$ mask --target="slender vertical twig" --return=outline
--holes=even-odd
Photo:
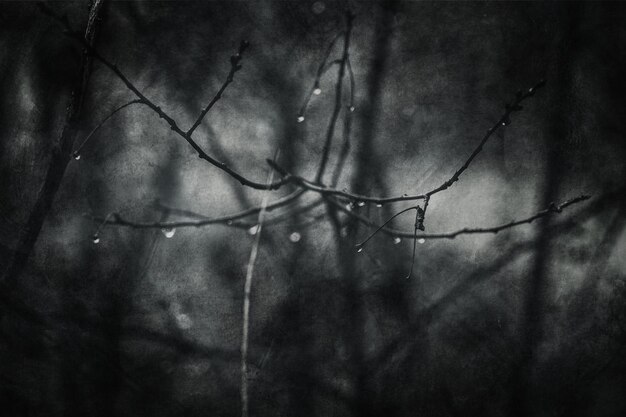
[[[249,259],[247,266],[244,287],[243,313],[242,328],[241,353],[241,388],[240,392],[241,400],[241,413],[242,417],[248,417],[249,413],[249,398],[248,371],[247,362],[249,346],[250,305],[250,297],[255,263],[258,254],[264,218],[269,200],[269,193],[266,192],[263,197],[260,211],[259,211],[257,228]],[[269,171],[267,183],[272,184],[275,171],[273,169]],[[274,160],[279,156],[277,150]]]
[[[343,80],[349,55],[349,49],[352,26],[354,16],[349,10],[346,14],[346,23],[347,27],[344,39],[343,53],[338,72],[338,77],[335,89],[335,103],[334,107],[327,130],[325,141],[322,152],[322,156],[319,168],[315,178],[315,182],[319,183],[322,179],[328,162],[332,141],[334,134],[335,127],[341,108],[343,85]]]

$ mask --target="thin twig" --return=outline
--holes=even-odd
[[[452,239],[460,235],[469,234],[495,234],[503,230],[530,223],[539,218],[558,213],[570,206],[586,200],[592,197],[586,195],[581,196],[568,200],[558,205],[553,205],[527,218],[512,221],[498,226],[483,228],[464,228],[456,231],[444,233],[425,233],[416,235],[418,239],[432,240],[437,239]],[[370,227],[376,228],[380,228],[380,232],[384,233],[390,236],[396,237],[413,238],[415,232],[406,232],[378,225],[367,218],[347,208],[342,204],[331,198],[326,199],[336,207],[351,217]],[[415,209],[413,205],[410,209]]]
[[[478,145],[473,151],[464,163],[451,177],[438,187],[425,194],[429,197],[447,189],[457,181],[462,173],[466,170],[474,159],[482,150],[484,146],[491,136],[502,126],[508,126],[511,122],[510,117],[514,112],[523,110],[521,103],[526,99],[533,96],[538,89],[542,88],[546,84],[545,80],[541,80],[537,84],[525,91],[518,91],[514,100],[505,106],[505,112],[495,124],[490,128],[487,131]]]
[[[243,67],[240,63],[243,54],[249,45],[249,41],[241,41],[237,54],[231,56],[230,63],[231,61],[231,68],[225,81],[214,97],[202,111],[190,129],[186,133],[187,136],[191,137],[193,133],[200,124],[205,116],[222,96],[229,84],[233,81],[235,73]]]
[[[210,218],[197,214],[182,210],[177,210],[182,214],[191,217],[202,218],[198,220],[188,220],[164,222],[138,222],[129,220],[124,218],[118,213],[114,213],[111,219],[94,216],[93,220],[109,225],[123,226],[138,229],[165,228],[199,227],[217,224],[233,225],[232,222],[264,211],[270,211],[279,207],[286,206],[297,199],[307,191],[300,189],[280,199],[268,204],[263,209],[263,206],[253,207],[234,214],[212,218]]]
[[[346,14],[346,24],[347,26],[344,41],[343,52],[340,67],[339,65],[338,76],[335,89],[335,103],[328,126],[324,145],[322,151],[322,158],[315,178],[315,182],[320,183],[324,174],[329,157],[332,141],[334,134],[335,127],[341,108],[343,85],[343,80],[349,55],[350,40],[354,16],[349,10]]]
[[[136,104],[145,104],[141,100],[135,99],[124,104],[120,106],[115,109],[104,118],[101,122],[96,125],[72,154],[73,159],[80,159],[82,149],[93,135],[113,116],[118,112],[131,105]]]

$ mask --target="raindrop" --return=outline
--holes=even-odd
[[[402,239],[401,238],[396,236],[396,237],[393,238],[393,243],[397,245],[397,244],[401,243]]]
[[[174,228],[162,228],[161,230],[165,237],[168,238],[168,239],[173,237],[176,231],[176,229]]]
[[[256,235],[256,234],[258,231],[259,226],[258,225],[254,225],[248,229],[248,234],[252,235]]]
[[[381,203],[377,203],[376,206],[378,208],[382,208],[383,206],[383,204]]]
[[[316,95],[320,95],[322,91],[319,87],[317,87],[313,90],[313,94]]]
[[[290,234],[289,239],[292,243],[296,243],[300,241],[301,239],[301,234],[297,232],[294,232]]]
[[[363,247],[359,247],[357,251],[359,253],[361,253],[363,251]]]
[[[81,156],[81,155],[78,151],[74,151],[72,155],[72,157],[76,160],[80,160]]]
[[[416,241],[420,244],[424,244],[426,240],[424,238],[420,238]]]
[[[298,124],[299,123],[302,123],[305,119],[303,115],[299,115],[297,119]]]
[[[362,207],[365,206],[365,202],[364,201],[360,201],[357,203],[358,207]]]
[[[99,235],[98,234],[94,234],[92,238],[92,240],[94,244],[98,244],[100,241]]]

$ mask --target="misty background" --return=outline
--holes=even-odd
[[[320,80],[321,94],[312,96],[303,123],[296,120],[329,44],[344,28],[347,7],[356,15],[349,49],[355,84],[349,154],[336,187],[368,195],[418,194],[439,186],[459,168],[519,91],[546,79],[548,83],[494,135],[456,184],[431,199],[425,221],[426,233],[502,225],[585,193],[592,198],[543,219],[494,234],[462,235],[418,244],[412,278],[404,279],[411,266],[413,240],[378,234],[360,254],[354,246],[374,230],[320,204],[309,211],[294,210],[320,198],[309,192],[287,209],[281,221],[264,225],[252,286],[249,359],[250,415],[257,416],[510,416],[620,416],[626,411],[626,269],[625,250],[626,4],[619,2],[538,2],[106,1],[99,10],[94,45],[101,55],[118,65],[137,88],[187,129],[223,83],[242,39],[250,42],[233,81],[193,136],[206,151],[256,182],[265,182],[270,171],[266,161],[279,149],[279,163],[307,180],[315,178],[335,97],[336,70],[331,69]],[[0,414],[8,416],[240,416],[240,353],[244,278],[254,238],[255,215],[238,224],[180,228],[168,239],[160,229],[136,229],[94,222],[114,212],[139,223],[163,221],[163,205],[215,218],[261,204],[265,191],[253,190],[197,157],[192,148],[145,106],[130,106],[115,114],[85,143],[78,160],[69,157],[94,127],[119,106],[136,98],[111,71],[95,60],[87,76],[79,114],[67,123],[67,108],[81,76],[82,45],[64,34],[62,25],[32,2],[0,2],[0,271]],[[54,1],[47,7],[85,33],[90,3]],[[379,224],[410,203],[352,205],[351,209]],[[349,84],[345,79],[342,110],[330,154],[327,184],[340,158]],[[408,213],[394,220],[394,227],[412,234],[415,217]],[[270,192],[270,202],[297,189],[289,185]],[[341,58],[341,41],[330,56]]]

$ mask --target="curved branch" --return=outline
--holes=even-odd
[[[112,71],[139,100],[143,104],[147,106],[169,125],[171,130],[184,139],[194,150],[200,158],[225,172],[245,186],[262,190],[274,190],[279,188],[287,182],[283,180],[271,183],[263,183],[254,181],[247,178],[234,170],[224,163],[217,160],[204,151],[197,142],[192,139],[191,135],[211,107],[205,108],[196,122],[189,131],[183,131],[178,125],[175,120],[164,111],[156,104],[145,96],[126,76],[116,64],[111,62],[105,58],[92,46],[83,37],[80,33],[73,31],[67,19],[58,16],[47,8],[47,13],[53,17],[63,25],[66,29],[65,34],[70,37],[79,41],[84,46],[88,53]],[[238,63],[238,59],[235,59],[234,72],[241,68]],[[220,93],[224,90],[220,90],[212,102],[213,104],[219,99]],[[226,86],[232,81],[227,81]]]
[[[247,209],[234,214],[212,218],[205,217],[201,215],[186,211],[179,210],[178,212],[191,217],[200,217],[200,220],[191,220],[160,222],[137,222],[125,219],[116,213],[106,217],[92,217],[93,221],[100,222],[104,225],[114,225],[128,227],[138,229],[147,229],[162,228],[167,229],[189,227],[199,227],[217,224],[224,224],[232,227],[234,221],[259,213],[262,210],[269,211],[289,204],[297,199],[307,191],[300,189],[280,199],[268,204],[265,208],[260,206]]]
[[[72,157],[75,159],[80,159],[80,153],[82,149],[93,135],[113,116],[118,112],[131,105],[136,104],[145,104],[141,100],[135,99],[124,104],[116,108],[94,127],[74,152],[73,150]]]
[[[456,231],[444,233],[424,233],[416,235],[412,232],[406,232],[390,228],[380,226],[368,219],[368,218],[348,209],[342,204],[331,198],[326,199],[332,204],[351,217],[370,227],[380,228],[380,231],[388,235],[395,237],[413,238],[417,235],[417,239],[452,239],[460,235],[469,234],[495,234],[503,230],[530,223],[539,218],[554,214],[561,213],[565,208],[589,199],[591,197],[587,195],[583,195],[566,201],[558,205],[552,204],[547,208],[538,212],[533,215],[523,219],[513,221],[493,227],[481,228],[464,228]],[[410,209],[416,209],[413,205]],[[408,211],[407,209],[401,212]]]

